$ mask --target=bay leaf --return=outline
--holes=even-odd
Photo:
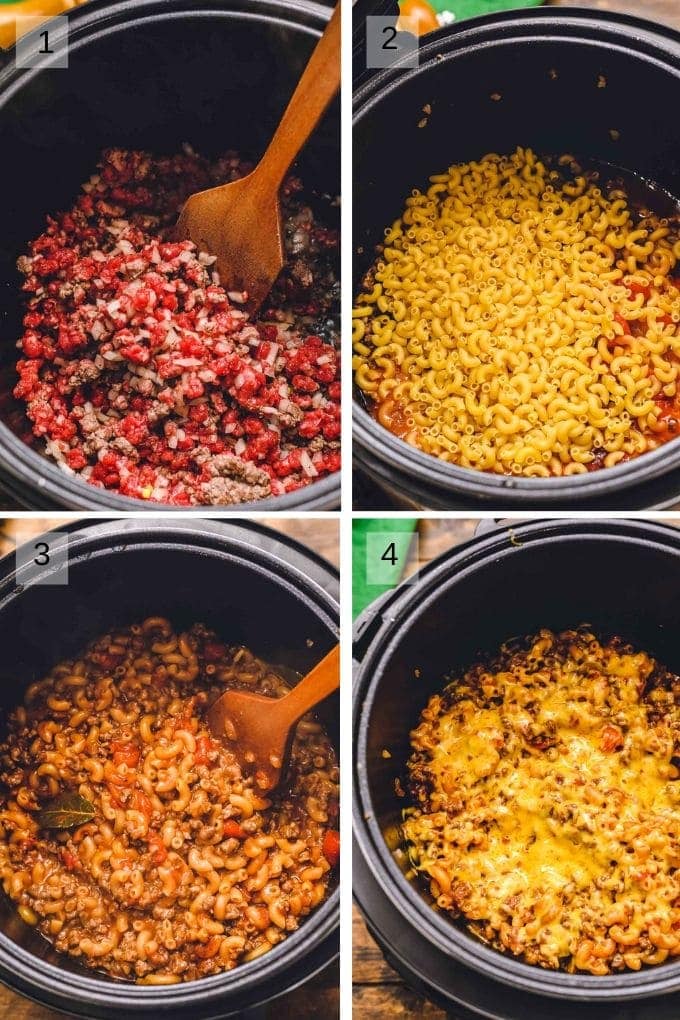
[[[41,828],[54,829],[68,829],[85,823],[91,820],[95,814],[94,806],[88,800],[77,793],[67,792],[56,797],[42,808],[38,817],[38,823]]]

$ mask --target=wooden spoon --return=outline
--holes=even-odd
[[[290,692],[278,699],[239,690],[228,690],[217,698],[207,710],[207,722],[214,736],[223,742],[254,775],[257,787],[262,791],[270,791],[277,787],[286,766],[296,724],[300,717],[338,688],[340,681],[339,645],[336,645]]]
[[[240,180],[196,193],[189,197],[181,212],[176,229],[178,240],[191,239],[199,250],[217,256],[216,267],[225,290],[247,291],[246,303],[251,312],[255,312],[269,292],[284,264],[284,251],[278,193],[287,171],[314,128],[340,84],[340,4],[335,10],[305,69],[271,142],[255,170]]]

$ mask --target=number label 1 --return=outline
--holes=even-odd
[[[38,52],[42,54],[51,54],[55,51],[49,48],[49,34],[48,30],[40,32],[40,37],[44,39],[43,47]]]
[[[42,67],[53,69],[68,68],[69,46],[69,18],[63,14],[48,19],[43,15],[24,15],[20,14],[15,17],[16,28],[15,65],[19,68]]]

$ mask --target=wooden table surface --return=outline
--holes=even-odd
[[[269,1005],[257,1013],[257,1020],[335,1020],[339,1015],[339,967],[335,962],[303,987]],[[278,517],[262,519],[260,523],[282,532],[306,545],[338,567],[339,563],[338,524],[336,520],[287,520]],[[33,536],[60,525],[74,517],[56,517],[11,519],[0,520],[0,556],[12,551],[15,547]],[[58,1020],[62,1014],[35,1004],[0,984],[0,1019],[5,1020]]]

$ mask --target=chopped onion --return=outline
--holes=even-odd
[[[103,336],[107,335],[108,331],[104,323],[99,319],[95,319],[92,323],[89,330],[95,341],[99,341]]]
[[[300,454],[300,463],[306,475],[310,477],[314,477],[318,475],[318,471],[314,465],[309,455],[306,450],[302,450]]]

